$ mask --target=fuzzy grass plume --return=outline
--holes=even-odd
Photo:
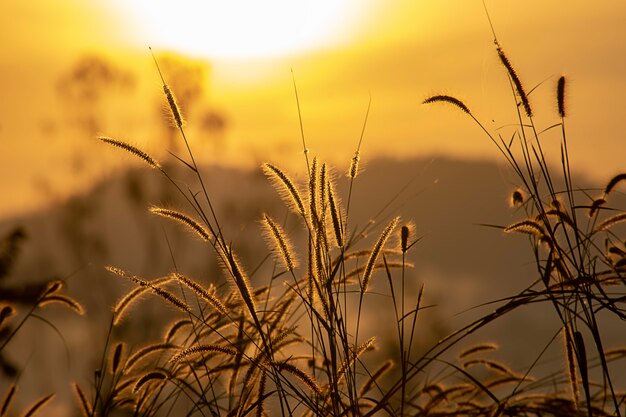
[[[150,212],[157,215],[175,220],[179,222],[188,228],[192,231],[204,241],[210,241],[210,236],[206,229],[202,226],[198,222],[187,215],[177,211],[169,209],[158,207],[151,207]]]
[[[337,246],[341,248],[344,246],[343,216],[341,211],[341,207],[339,201],[336,197],[332,181],[328,181],[328,198],[331,217],[333,226],[333,230]]]
[[[160,169],[161,167],[159,163],[153,158],[145,152],[134,146],[126,142],[108,137],[101,136],[97,138],[103,142],[114,146],[124,150],[140,158],[150,166],[156,169]]]
[[[469,108],[460,100],[454,97],[447,95],[433,95],[424,100],[421,104],[428,104],[440,102],[450,104],[460,109],[467,114],[471,114]]]
[[[519,77],[502,48],[498,46],[497,50],[498,56],[501,62],[507,71],[514,85],[522,104],[526,114],[528,117],[532,117],[533,113],[526,93],[522,83]]]
[[[361,289],[364,294],[367,290],[372,274],[376,265],[377,259],[383,248],[387,240],[395,228],[399,221],[399,217],[392,219],[391,221],[383,231],[380,236],[373,248],[366,265],[364,271],[363,276],[361,282]]]
[[[215,309],[222,314],[228,314],[228,309],[216,296],[205,289],[197,283],[191,279],[182,274],[178,273],[172,274],[174,278],[185,285],[196,293],[200,297],[209,303]]]
[[[161,371],[154,371],[147,373],[140,378],[137,382],[133,388],[133,393],[136,394],[140,390],[147,384],[152,381],[164,381],[168,379],[168,375]]]
[[[113,324],[118,325],[122,320],[127,310],[132,304],[136,300],[151,290],[149,287],[139,286],[122,297],[117,303],[113,309]],[[165,284],[173,280],[173,277],[165,277],[152,281],[152,285],[159,286]],[[125,272],[117,268],[108,268],[109,271],[117,275],[126,277]]]
[[[274,252],[281,261],[284,267],[289,271],[293,272],[297,266],[297,260],[293,252],[293,246],[282,228],[270,217],[264,213],[262,222],[264,234],[268,242],[272,247]]]
[[[123,367],[123,372],[126,373],[130,372],[139,362],[149,356],[149,355],[175,349],[179,349],[177,345],[170,343],[156,343],[144,347],[137,351],[127,358]]]
[[[528,220],[523,220],[510,225],[504,228],[505,233],[509,233],[513,232],[524,233],[534,235],[540,237],[542,237],[546,234],[542,226],[538,221],[531,219],[526,219]]]
[[[191,307],[186,303],[170,292],[161,288],[153,283],[129,274],[119,268],[108,266],[105,268],[113,274],[127,278],[140,286],[151,290],[155,294],[176,307],[185,312],[191,312]]]
[[[557,102],[558,112],[561,118],[563,118],[566,116],[565,105],[565,86],[566,80],[564,76],[560,76],[558,80],[557,85]]]
[[[625,180],[626,180],[626,173],[621,173],[619,174],[614,176],[607,184],[604,191],[605,196],[610,194],[615,187],[621,182]]]
[[[351,160],[351,163],[348,172],[348,177],[352,179],[355,179],[359,172],[360,154],[357,150]]]
[[[149,49],[160,77],[163,84],[163,90],[170,109],[171,115],[176,125],[179,129],[183,127],[184,121],[178,104],[173,93],[165,81],[165,79],[162,73],[156,57],[153,52],[150,46]]]
[[[606,219],[597,225],[597,226],[594,232],[605,231],[618,224],[622,223],[626,221],[626,213],[620,213]]]
[[[266,162],[263,166],[263,170],[266,175],[274,181],[278,190],[281,191],[281,195],[293,210],[299,214],[304,218],[306,218],[306,213],[302,199],[298,190],[293,182],[287,174],[274,165]]]
[[[214,344],[209,345],[200,345],[191,347],[183,350],[178,353],[170,359],[170,362],[175,363],[179,362],[191,356],[192,356],[204,353],[219,353],[224,354],[235,357],[239,352],[235,349],[231,347],[218,345]]]

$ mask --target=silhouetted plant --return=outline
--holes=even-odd
[[[26,238],[26,233],[21,227],[17,227],[7,234],[0,243],[0,370],[3,374],[0,378],[13,382],[7,391],[0,407],[0,417],[7,415],[10,411],[11,405],[17,391],[17,381],[22,370],[19,365],[7,358],[6,351],[7,346],[14,340],[17,334],[29,320],[36,319],[50,326],[53,330],[57,330],[52,323],[40,315],[39,311],[51,304],[62,305],[80,315],[84,313],[83,307],[74,299],[62,293],[64,282],[57,280],[53,280],[36,283],[11,283],[9,278],[18,257],[21,245]],[[28,408],[24,415],[29,417],[37,414],[54,395],[50,394],[38,400]]]
[[[185,187],[173,179],[166,167],[136,147],[113,138],[104,141],[132,154],[160,171],[185,200],[187,207],[151,207],[150,211],[182,226],[206,244],[208,255],[218,258],[226,281],[208,286],[175,269],[153,280],[140,277],[111,265],[107,271],[136,285],[115,306],[91,401],[76,384],[77,400],[85,416],[106,415],[126,406],[135,415],[147,416],[176,414],[244,416],[249,415],[357,416],[390,415],[439,416],[551,416],[619,415],[624,398],[613,385],[608,363],[626,357],[626,348],[608,351],[603,348],[598,315],[602,310],[624,318],[622,286],[626,252],[615,228],[626,220],[623,212],[607,214],[606,201],[626,176],[622,173],[609,181],[601,196],[592,198],[572,185],[565,128],[564,77],[557,82],[557,104],[560,117],[562,161],[558,174],[550,168],[535,126],[528,93],[508,57],[496,40],[496,52],[510,81],[519,122],[509,142],[485,128],[464,102],[450,95],[433,95],[423,102],[450,104],[470,116],[498,148],[521,182],[511,195],[511,205],[526,213],[517,223],[498,227],[507,233],[520,233],[528,238],[537,264],[538,278],[523,291],[498,302],[497,309],[454,331],[420,354],[415,351],[416,323],[424,306],[424,285],[413,300],[406,298],[404,272],[412,266],[406,257],[419,239],[411,226],[396,217],[384,217],[357,229],[349,221],[352,186],[358,179],[362,135],[347,173],[350,183],[344,211],[330,167],[310,156],[302,137],[308,175],[301,185],[278,166],[266,162],[262,168],[306,236],[303,244],[293,245],[285,227],[267,214],[260,221],[270,249],[262,264],[253,270],[266,275],[262,285],[253,285],[246,260],[237,257],[237,244],[225,236],[213,201],[187,139],[182,111],[158,66],[167,105],[188,156],[176,158],[198,181]],[[456,359],[448,359],[449,352],[478,330],[520,308],[539,302],[551,303],[561,323],[565,367],[558,371],[539,377],[531,376],[534,364],[522,372],[490,356],[499,347],[492,342],[466,346]],[[169,307],[173,317],[160,340],[126,354],[123,342],[112,343],[112,329],[123,319],[128,307],[148,295]],[[376,335],[364,334],[363,313],[369,311],[373,283],[386,277],[393,308],[399,353],[372,365],[368,353],[377,348]],[[597,383],[590,380],[590,368],[599,368],[602,378]],[[397,233],[400,243],[397,249],[389,243]],[[559,175],[565,180],[561,190],[554,179]],[[394,376],[387,372],[395,366],[401,371]]]

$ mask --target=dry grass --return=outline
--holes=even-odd
[[[377,219],[362,229],[348,228],[352,186],[358,179],[362,135],[347,172],[351,187],[343,205],[337,193],[329,167],[314,158],[310,166],[303,136],[308,175],[305,184],[299,184],[277,166],[267,162],[262,168],[306,234],[306,243],[294,247],[282,224],[265,214],[261,222],[273,256],[265,257],[272,273],[251,284],[245,262],[237,257],[237,244],[225,236],[186,137],[182,114],[163,75],[163,90],[174,121],[189,154],[184,166],[196,176],[198,193],[182,188],[161,165],[139,148],[107,137],[99,140],[137,155],[165,176],[188,205],[177,209],[149,208],[151,212],[174,221],[194,233],[221,264],[224,277],[217,287],[207,287],[178,271],[163,271],[162,278],[146,279],[109,266],[108,271],[137,285],[114,306],[99,370],[88,388],[74,385],[78,408],[86,417],[115,415],[122,409],[135,416],[191,415],[242,416],[250,415],[355,416],[394,415],[445,416],[620,415],[625,397],[614,384],[610,361],[622,359],[624,355],[604,353],[599,311],[624,319],[624,268],[626,257],[618,227],[626,218],[623,212],[607,214],[606,205],[626,174],[618,174],[603,188],[603,196],[595,199],[572,185],[565,127],[565,77],[560,77],[555,90],[560,121],[562,164],[556,172],[548,165],[534,121],[527,92],[507,56],[497,42],[496,52],[511,83],[519,122],[512,137],[518,141],[508,143],[486,129],[463,101],[448,95],[433,95],[423,102],[449,104],[468,115],[498,148],[520,181],[510,201],[524,216],[513,224],[500,226],[504,232],[520,232],[526,238],[535,257],[538,275],[525,290],[502,301],[494,311],[449,334],[425,352],[417,353],[415,344],[418,320],[423,306],[424,285],[412,301],[405,292],[405,270],[411,266],[407,259],[419,237],[399,218]],[[534,303],[550,303],[564,330],[563,370],[546,375],[530,376],[534,363],[525,370],[514,370],[494,357],[499,345],[491,342],[465,346],[466,337],[521,307],[531,308]],[[113,328],[125,318],[133,325],[129,306],[139,302],[165,302],[171,319],[160,341],[129,351],[124,341],[112,341]],[[392,299],[397,349],[377,364],[368,359],[371,352],[379,348],[375,335],[363,334],[362,313],[373,307],[371,287],[375,275],[388,284],[387,295]],[[35,310],[54,302],[82,314],[80,303],[60,293],[61,285],[55,282],[43,288],[26,314],[2,342],[0,352]],[[8,389],[0,411],[5,416],[16,390],[14,385]],[[13,306],[1,309],[0,327],[12,322]],[[32,416],[53,397],[47,395],[25,411]],[[399,252],[388,242],[399,224]],[[562,175],[566,185],[560,190],[552,179]],[[601,377],[596,383],[589,375],[593,366]],[[456,360],[449,358],[454,349],[462,349]],[[368,232],[378,237],[372,242],[365,237]]]

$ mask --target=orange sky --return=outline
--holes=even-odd
[[[364,161],[381,155],[407,157],[446,153],[461,158],[497,158],[496,150],[467,117],[451,108],[420,106],[422,99],[433,93],[448,93],[463,99],[477,117],[492,129],[514,122],[514,109],[506,78],[495,53],[489,27],[480,1],[371,0],[364,9],[350,15],[337,42],[325,41],[282,56],[278,53],[266,58],[212,59],[208,103],[225,115],[229,124],[223,139],[227,147],[209,159],[230,163],[257,164],[261,160],[300,161],[301,147],[290,69],[294,70],[299,90],[306,136],[310,151],[346,169],[358,138],[370,94],[372,106],[362,154]],[[128,139],[159,155],[164,153],[162,143],[153,139],[149,117],[155,109],[143,99],[159,93],[160,85],[146,47],[148,43],[158,50],[165,47],[147,31],[138,31],[136,17],[115,6],[120,2],[68,0],[33,0],[0,3],[0,63],[1,98],[0,103],[0,189],[11,198],[0,207],[0,216],[34,208],[50,197],[62,197],[128,161],[117,153],[106,155],[75,131],[65,131],[66,112],[62,107],[55,89],[58,79],[78,57],[86,53],[100,53],[124,69],[141,74],[136,96],[120,94],[103,117],[103,133]],[[594,8],[580,1],[557,5],[540,1],[491,0],[486,2],[500,40],[528,89],[546,80],[531,96],[539,127],[557,122],[552,86],[560,74],[568,76],[568,132],[574,167],[604,178],[624,169],[625,141],[621,138],[626,111],[621,99],[626,95],[626,3],[620,0],[605,1]],[[67,168],[70,153],[95,151],[88,157],[98,159],[79,175]],[[114,111],[125,106],[137,113],[131,122]]]

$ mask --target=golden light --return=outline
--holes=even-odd
[[[141,0],[125,1],[119,0],[119,8],[130,14],[135,33],[141,41],[160,48],[171,48],[181,52],[214,59],[264,57],[281,55],[342,42],[346,40],[355,24],[365,11],[363,0],[191,0]]]

